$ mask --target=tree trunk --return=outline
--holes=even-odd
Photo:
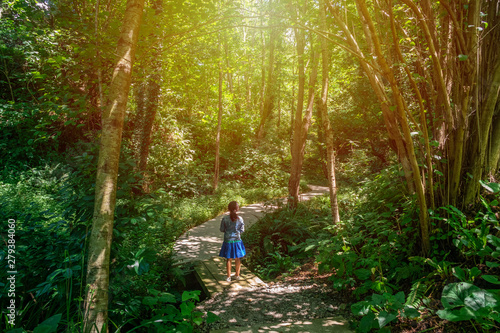
[[[88,287],[85,301],[84,332],[104,332],[108,330],[108,307],[109,269],[114,213],[116,200],[117,180],[123,125],[131,79],[132,67],[134,62],[136,46],[143,12],[144,0],[128,0],[116,53],[119,58],[114,70],[113,77],[110,87],[108,100],[105,112],[102,119],[102,129],[96,181],[95,203],[92,230],[89,241],[88,262],[86,283]]]
[[[216,133],[215,152],[215,156],[214,179],[214,183],[213,188],[214,192],[217,190],[219,181],[219,171],[220,167],[219,163],[220,155],[219,151],[220,149],[220,135],[221,131],[222,113],[222,95],[223,93],[222,88],[223,74],[221,60],[219,60],[219,67],[218,90],[218,121]],[[219,43],[219,56],[220,54],[220,41]]]
[[[258,143],[264,138],[265,134],[264,128],[266,123],[272,112],[274,106],[275,92],[275,86],[274,61],[274,52],[276,41],[277,33],[276,29],[273,29],[270,34],[269,45],[269,60],[267,74],[267,83],[265,87],[264,102],[261,116],[261,120],[258,127],[256,135],[257,143]]]
[[[304,60],[305,37],[302,31],[295,29],[297,44],[298,64],[299,82],[297,104],[297,109],[295,119],[293,138],[291,150],[292,159],[291,164],[291,169],[288,187],[289,193],[289,206],[293,209],[297,206],[299,197],[300,181],[306,142],[308,130],[311,122],[314,100],[314,89],[316,81],[318,58],[315,53],[313,44],[311,39],[311,68],[309,84],[309,94],[307,106],[304,118],[302,118],[302,114],[304,98],[305,83]]]
[[[147,163],[149,155],[149,151],[151,140],[151,135],[154,122],[159,105],[159,101],[161,74],[158,70],[161,66],[160,58],[161,54],[161,35],[157,33],[154,36],[155,41],[153,51],[147,56],[151,58],[151,65],[145,69],[147,78],[142,89],[142,107],[138,107],[138,113],[137,113],[134,133],[135,139],[132,141],[136,143],[135,157],[136,163],[136,170],[144,176],[142,188],[145,193],[149,192],[148,184]],[[162,13],[162,0],[155,0],[152,5],[157,17]],[[160,29],[159,24],[155,28]]]
[[[403,134],[405,144],[404,149],[404,155],[408,160],[411,171],[411,181],[416,191],[419,210],[420,229],[422,250],[426,254],[430,251],[429,224],[429,219],[427,207],[427,202],[416,155],[414,149],[414,144],[412,139],[406,114],[409,113],[403,100],[399,85],[388,61],[382,53],[381,44],[373,23],[367,9],[366,3],[362,0],[355,0],[359,5],[361,12],[368,24],[371,34],[373,44],[378,63],[381,69],[385,79],[389,81],[398,113],[399,117],[399,121]]]
[[[322,37],[320,39],[322,54],[322,85],[320,103],[320,110],[324,135],[323,136],[326,149],[327,175],[329,183],[330,200],[333,223],[337,223],[340,221],[337,196],[337,190],[335,172],[335,153],[333,143],[333,130],[328,115],[327,98],[328,100],[329,72],[329,63],[330,57],[326,41]],[[327,30],[326,19],[326,6],[323,0],[319,9],[321,28],[325,31]]]

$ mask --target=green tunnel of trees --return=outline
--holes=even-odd
[[[497,1],[327,0],[310,1],[258,0],[204,0],[52,1],[16,0],[0,4],[0,153],[2,165],[3,198],[19,197],[5,202],[2,219],[29,220],[24,212],[30,196],[23,197],[21,185],[56,190],[67,206],[56,208],[65,221],[75,221],[64,227],[86,235],[81,270],[85,286],[90,286],[85,295],[85,331],[100,330],[108,321],[108,295],[112,242],[126,239],[119,235],[124,221],[132,221],[130,208],[141,199],[160,194],[170,202],[222,193],[228,188],[278,188],[289,197],[289,209],[297,207],[302,180],[321,182],[330,187],[331,224],[339,223],[344,213],[337,200],[337,192],[369,175],[373,176],[392,166],[398,168],[397,180],[407,201],[412,203],[411,225],[419,241],[419,254],[428,255],[433,247],[433,232],[430,216],[440,207],[450,206],[473,211],[481,199],[481,184],[494,190],[500,156],[500,42],[500,15]],[[30,205],[39,211],[50,203],[37,194],[40,202]],[[23,176],[37,171],[41,178]]]

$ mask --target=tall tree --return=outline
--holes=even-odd
[[[264,81],[262,82],[264,86],[263,88],[264,95],[263,96],[263,103],[260,122],[256,134],[257,142],[261,141],[265,135],[265,126],[272,113],[274,106],[276,91],[276,77],[277,75],[275,69],[275,51],[277,40],[279,36],[279,30],[275,27],[271,27],[268,45],[269,52],[267,68],[267,83],[264,85]],[[271,0],[269,3],[271,9],[273,5]],[[270,20],[271,24],[276,20]],[[265,53],[263,52],[263,58]],[[265,73],[264,69],[262,73]],[[264,66],[264,61],[262,65]]]
[[[96,181],[95,203],[93,221],[89,242],[87,275],[86,282],[88,287],[85,302],[84,332],[102,332],[108,330],[108,295],[110,254],[112,239],[113,222],[116,198],[118,169],[123,126],[131,79],[132,69],[143,11],[144,0],[128,0],[116,52],[118,59],[114,69],[105,111],[102,118],[102,129]]]
[[[217,190],[218,185],[219,181],[220,157],[220,140],[222,120],[223,102],[222,104],[223,90],[223,77],[222,60],[222,56],[220,48],[220,35],[219,37],[218,49],[219,63],[218,90],[218,108],[217,127],[216,131],[215,152],[215,159],[214,174],[213,187],[214,191]]]
[[[417,3],[410,0],[400,0],[404,5],[393,5],[392,1],[378,2],[369,5],[363,0],[355,0],[359,19],[364,23],[361,34],[348,26],[334,3],[327,1],[328,8],[344,35],[348,51],[356,56],[369,80],[379,101],[389,137],[393,142],[405,174],[409,192],[415,194],[418,204],[423,252],[427,252],[430,248],[428,214],[427,207],[452,204],[463,205],[474,203],[478,196],[479,182],[490,169],[489,161],[496,167],[495,154],[499,146],[495,143],[494,114],[497,109],[499,90],[498,85],[499,69],[497,52],[487,52],[491,47],[490,37],[498,37],[498,10],[496,4],[490,1],[442,1],[435,3],[425,0]],[[435,9],[441,9],[442,15],[434,16]],[[480,22],[481,18],[487,16],[489,22]],[[366,46],[360,48],[360,41]],[[478,73],[483,75],[479,80]]]
[[[330,56],[327,42],[324,38],[320,37],[322,61],[322,83],[319,107],[321,116],[323,131],[323,137],[326,148],[327,174],[329,184],[330,200],[333,222],[337,224],[340,220],[337,196],[337,188],[335,172],[335,154],[333,138],[333,130],[328,115],[328,103],[329,71],[329,64]],[[323,31],[327,31],[326,14],[326,4],[322,0],[319,9],[320,24]]]
[[[136,170],[144,177],[142,186],[143,192],[149,192],[148,185],[147,164],[151,139],[151,135],[155,118],[158,110],[161,87],[161,71],[159,70],[162,66],[161,58],[162,52],[162,35],[158,21],[163,9],[162,6],[163,0],[155,0],[152,4],[154,11],[154,16],[151,20],[153,23],[154,27],[150,28],[151,34],[144,36],[145,42],[149,46],[145,52],[140,70],[142,73],[141,77],[135,85],[134,90],[137,103],[137,110],[134,123],[134,130],[132,140],[134,151],[134,157],[136,164]]]
[[[293,208],[297,205],[299,199],[300,181],[308,131],[311,122],[313,109],[318,60],[312,38],[310,38],[310,67],[309,84],[307,105],[303,116],[306,74],[305,69],[304,52],[306,43],[305,36],[305,32],[301,29],[295,28],[296,44],[298,64],[298,75],[299,77],[297,99],[297,105],[293,127],[294,127],[291,148],[291,152],[292,158],[290,176],[288,185],[289,197],[289,206]]]

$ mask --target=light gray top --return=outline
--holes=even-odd
[[[242,217],[238,216],[237,220],[233,222],[228,214],[221,219],[220,230],[222,232],[224,232],[224,242],[230,243],[233,242],[241,241],[241,233],[244,232],[244,222]]]

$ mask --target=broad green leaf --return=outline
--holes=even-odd
[[[380,328],[384,327],[385,326],[392,321],[397,318],[397,316],[391,313],[389,313],[385,311],[381,311],[378,316],[378,323]]]
[[[375,305],[380,305],[384,304],[386,299],[381,295],[377,294],[373,294],[372,297],[372,304]]]
[[[486,261],[486,265],[491,268],[493,268],[500,267],[500,263],[490,262],[491,261]]]
[[[192,291],[184,291],[182,295],[182,300],[183,302],[189,300],[193,299],[197,301],[199,301],[199,296],[201,292],[202,291],[196,290]]]
[[[443,290],[441,300],[443,305],[445,309],[450,309],[465,305],[464,304],[465,298],[469,296],[474,292],[480,290],[480,288],[469,283],[463,282],[458,283],[452,283],[445,286]]]
[[[198,312],[192,312],[192,321],[197,325],[201,325],[203,322],[203,317],[202,319],[203,313],[201,312],[196,311]]]
[[[220,318],[220,317],[213,313],[209,311],[208,313],[207,311],[207,318],[206,320],[208,324],[213,323],[221,319]]]
[[[443,319],[454,322],[460,321],[464,321],[469,320],[475,317],[474,313],[469,309],[465,307],[456,310],[452,310],[448,309],[440,310],[436,312],[441,319]]]
[[[458,279],[462,281],[466,281],[466,276],[464,270],[459,267],[455,267],[453,270],[453,275],[458,278]]]
[[[483,275],[482,278],[488,282],[491,283],[496,284],[500,284],[500,281],[497,276],[489,275]]]
[[[49,333],[56,332],[60,319],[61,321],[62,314],[57,314],[47,319],[38,325],[33,331],[33,333]]]
[[[497,298],[491,293],[485,290],[481,289],[482,290],[475,291],[470,295],[465,298],[464,303],[465,305],[475,311],[478,311],[479,309],[488,307],[493,308],[497,306],[498,302]]]
[[[494,193],[498,193],[500,190],[500,184],[491,182],[487,183],[481,180],[479,182],[483,188],[484,188],[490,192]]]
[[[377,322],[375,316],[376,315],[372,312],[369,312],[367,315],[362,318],[360,322],[359,329],[361,333],[366,333],[370,331],[373,328],[379,328],[375,326],[377,325]]]
[[[395,296],[395,300],[401,304],[403,304],[405,301],[405,296],[403,291],[398,292]]]
[[[195,308],[195,304],[192,302],[183,302],[185,303],[181,303],[180,307],[181,313],[183,317],[187,317],[191,316],[191,314],[194,308]]]
[[[351,310],[353,314],[362,316],[367,315],[370,310],[370,302],[366,301],[361,301],[351,305]]]

